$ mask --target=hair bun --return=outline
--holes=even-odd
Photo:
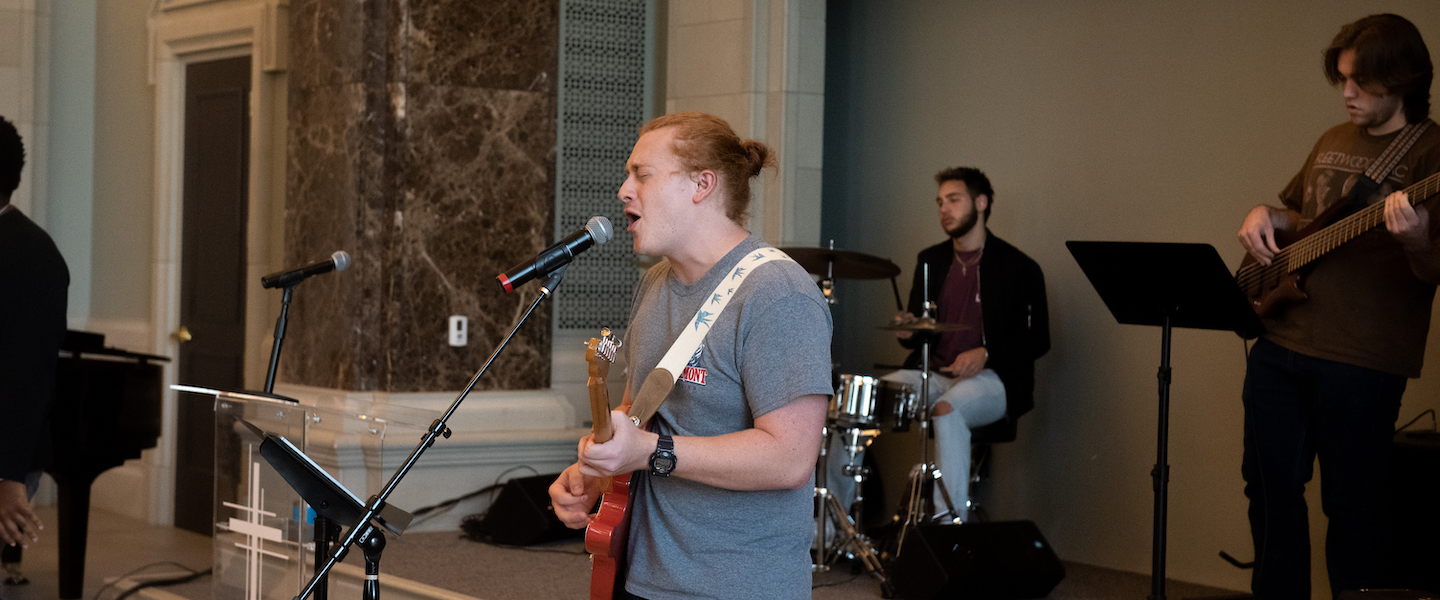
[[[761,142],[754,140],[745,140],[742,145],[749,157],[750,161],[749,177],[754,177],[759,175],[765,167],[774,165],[775,160],[771,149]]]

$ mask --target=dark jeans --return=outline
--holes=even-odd
[[[617,592],[615,596],[614,600],[644,600],[646,599],[634,595],[622,589]]]
[[[1332,593],[1376,585],[1381,545],[1384,467],[1406,382],[1405,377],[1301,354],[1262,339],[1250,351],[1243,395],[1245,413],[1243,472],[1256,557],[1251,589],[1260,600],[1310,599],[1310,543],[1307,505],[1303,495],[1317,455],[1322,473],[1321,494],[1323,510],[1329,520],[1326,541],[1326,561]]]

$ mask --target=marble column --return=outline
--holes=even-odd
[[[506,296],[494,281],[495,275],[544,248],[553,238],[559,0],[291,0],[288,148],[285,249],[286,264],[307,264],[343,248],[354,257],[349,270],[310,279],[296,289],[278,380],[339,390],[403,392],[461,389],[539,293],[534,283]],[[481,382],[478,389],[537,389],[549,385],[551,313],[548,300],[527,322]],[[470,319],[469,345],[456,348],[447,344],[447,317],[462,314]]]

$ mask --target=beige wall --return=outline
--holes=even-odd
[[[776,152],[777,166],[753,182],[749,229],[776,246],[817,244],[819,231],[824,93],[824,0],[667,0],[666,4],[667,35],[664,112],[703,111],[724,118],[743,137],[763,141]]]
[[[96,33],[95,190],[93,229],[91,319],[149,322],[151,301],[151,273],[153,260],[154,130],[155,98],[150,79],[147,21],[153,2],[146,0],[107,1],[97,3]]]
[[[1319,53],[1342,24],[1374,12],[1396,11],[1417,23],[1440,63],[1440,4],[1432,2],[1232,1],[1202,3],[1007,1],[878,3],[833,1],[827,19],[851,23],[847,37],[830,34],[823,235],[844,248],[888,257],[902,266],[901,293],[907,292],[917,250],[943,239],[933,211],[933,173],[961,163],[984,168],[997,189],[991,229],[1033,256],[1046,272],[1054,349],[1039,363],[1036,411],[1021,419],[1019,439],[998,449],[989,510],[998,517],[1034,519],[1064,558],[1145,573],[1150,572],[1152,501],[1150,470],[1155,461],[1159,328],[1117,325],[1062,243],[1068,239],[1212,243],[1233,269],[1243,255],[1234,234],[1249,207],[1273,200],[1323,130],[1345,118],[1340,98],[1322,77]],[[1244,346],[1232,333],[1178,329],[1173,340],[1168,572],[1172,578],[1247,589],[1248,574],[1216,557],[1222,549],[1246,561],[1252,555],[1239,470]],[[836,333],[843,369],[864,373],[904,357],[887,333],[873,329],[895,312],[888,282],[844,282]],[[1411,384],[1401,411],[1402,422],[1440,403],[1440,345],[1432,342],[1425,377]],[[1312,523],[1320,524],[1318,493],[1311,493]],[[1313,535],[1316,556],[1323,550],[1323,527]]]

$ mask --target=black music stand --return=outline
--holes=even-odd
[[[385,545],[385,538],[382,532],[364,521],[366,503],[352,493],[283,436],[267,432],[244,419],[235,419],[261,440],[260,454],[305,501],[317,513],[317,519],[322,517],[337,525],[372,529],[362,534],[358,543],[364,555],[367,578],[362,587],[362,597],[371,600],[378,598],[379,561]],[[413,519],[412,514],[386,503],[374,520],[398,537]],[[322,542],[316,539],[317,547]]]
[[[1067,241],[1066,245],[1117,321],[1122,324],[1158,326],[1162,328],[1161,364],[1157,375],[1159,386],[1157,461],[1152,473],[1155,496],[1152,562],[1152,591],[1149,600],[1164,600],[1166,514],[1169,467],[1167,460],[1171,329],[1177,327],[1233,331],[1248,340],[1263,332],[1263,326],[1215,249],[1207,244],[1084,241]]]

